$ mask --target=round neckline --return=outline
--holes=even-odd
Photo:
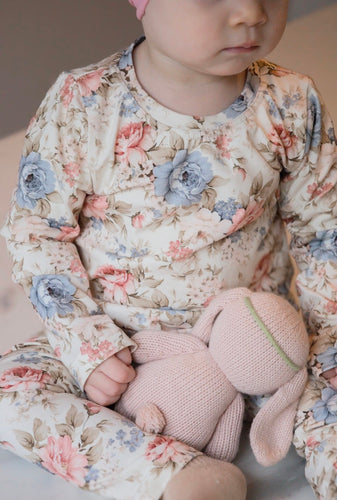
[[[239,96],[226,108],[222,111],[213,115],[207,115],[202,117],[183,114],[166,107],[157,101],[149,94],[145,90],[141,85],[137,77],[133,60],[133,52],[136,46],[140,44],[146,37],[142,36],[134,42],[122,53],[117,64],[121,78],[136,102],[145,113],[149,114],[158,121],[168,125],[178,127],[195,125],[196,123],[208,126],[218,126],[228,121],[232,121],[242,116],[249,108],[256,96],[259,86],[259,78],[253,73],[251,65],[248,67],[245,82],[242,90]]]

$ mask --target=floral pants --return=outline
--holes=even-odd
[[[297,449],[298,453],[306,458],[305,474],[307,479],[311,485],[315,494],[319,500],[337,500],[337,391],[327,387],[327,383],[322,379],[321,380],[311,375],[307,386],[299,405],[294,435],[294,444]]]
[[[47,340],[41,337],[16,346],[0,358],[0,442],[1,446],[63,478],[79,487],[115,500],[151,500],[159,499],[172,475],[181,469],[193,458],[201,453],[169,437],[144,433],[130,421],[111,410],[88,401],[79,389],[69,371],[55,356]]]

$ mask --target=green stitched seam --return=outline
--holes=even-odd
[[[251,314],[258,325],[264,333],[269,341],[278,353],[291,368],[296,371],[300,371],[300,367],[293,362],[282,349],[276,341],[271,333],[258,315],[249,297],[244,297],[244,301]]]

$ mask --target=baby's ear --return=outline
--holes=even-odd
[[[294,422],[299,399],[304,390],[307,379],[307,369],[303,368],[288,382],[276,391],[259,411],[253,420],[250,432],[250,436],[251,446],[256,459],[261,465],[268,466],[273,465],[285,457],[289,449],[292,439]]]

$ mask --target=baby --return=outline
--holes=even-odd
[[[12,451],[83,488],[119,500],[245,499],[246,485],[242,474],[235,465],[211,459],[171,437],[146,433],[108,407],[117,401],[135,375],[131,362],[136,345],[131,334],[145,329],[189,331],[210,301],[224,290],[239,287],[270,291],[288,297],[292,271],[284,223],[292,236],[291,250],[300,270],[297,283],[307,328],[316,336],[310,359],[313,373],[299,410],[295,434],[296,449],[308,457],[306,474],[320,498],[336,498],[336,450],[328,394],[324,392],[326,381],[320,374],[337,366],[336,357],[323,355],[334,344],[335,293],[337,282],[335,242],[336,198],[336,144],[332,123],[311,80],[262,59],[277,45],[285,28],[288,0],[132,0],[146,35],[125,50],[93,65],[61,74],[46,96],[28,128],[20,164],[18,185],[4,232],[13,261],[13,276],[24,288],[46,328],[46,336],[18,345],[0,359],[0,438]],[[329,453],[321,452],[323,442]]]

